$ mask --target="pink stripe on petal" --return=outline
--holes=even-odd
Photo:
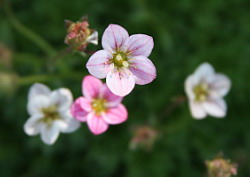
[[[103,99],[107,100],[107,107],[112,107],[116,106],[120,104],[123,98],[123,97],[118,96],[112,93],[106,84],[104,84],[102,88],[101,94],[100,94],[102,98],[105,98]]]
[[[127,50],[127,52],[131,53],[132,56],[137,56],[144,55],[142,56],[148,57],[150,54],[152,50],[154,45],[153,38],[150,36],[142,34],[134,34],[136,35],[131,35],[127,40],[124,45],[125,46],[125,50]]]
[[[143,85],[147,84],[153,81],[156,77],[156,69],[153,63],[147,58],[143,56],[137,56],[130,60],[129,60],[131,65],[129,69],[133,73],[136,78],[135,80],[136,84]]]
[[[110,24],[106,29],[102,37],[102,44],[103,48],[111,52],[112,52],[122,47],[127,39],[128,39],[129,35],[127,31],[122,27],[119,25],[114,24]]]
[[[87,118],[87,124],[90,130],[93,134],[98,135],[103,133],[108,129],[108,125],[103,119],[101,116],[94,115],[93,113],[90,113]]]
[[[109,70],[109,61],[112,57],[112,54],[109,52],[105,50],[99,50],[91,56],[86,65],[87,68],[90,74],[100,79],[105,78]]]
[[[87,99],[92,100],[94,98],[98,97],[100,90],[103,84],[102,84],[101,80],[98,79],[90,75],[89,75],[85,77],[84,78],[82,84],[82,90],[83,94]]]
[[[120,104],[117,107],[109,109],[110,110],[106,110],[108,111],[102,115],[104,120],[109,124],[119,124],[126,121],[128,117],[128,113],[127,110],[124,105]]]
[[[132,73],[128,70],[122,70],[118,71],[110,71],[108,74],[106,79],[107,85],[113,94],[120,96],[124,96],[130,93],[133,89],[135,85],[135,79]]]
[[[80,121],[85,122],[87,118],[88,112],[82,108],[81,103],[84,97],[81,97],[77,99],[76,100],[72,105],[70,110],[72,115],[73,115],[73,117]]]

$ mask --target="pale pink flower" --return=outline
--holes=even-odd
[[[231,86],[231,82],[229,78],[222,74],[215,72],[213,67],[208,63],[203,63],[197,68],[195,72],[186,79],[185,84],[185,90],[187,94],[189,101],[189,106],[193,117],[197,119],[202,119],[209,115],[219,118],[225,117],[227,111],[227,107],[226,103],[223,98],[229,91]]]
[[[113,93],[120,96],[124,96],[130,93],[133,89],[136,84],[140,85],[144,85],[149,83],[153,81],[156,77],[156,69],[154,65],[151,60],[147,58],[150,54],[152,50],[154,45],[153,38],[147,35],[141,34],[137,34],[129,36],[128,32],[122,27],[114,24],[110,24],[105,31],[102,37],[102,42],[103,50],[99,50],[91,56],[86,66],[90,74],[100,79],[106,78],[107,85]]]
[[[127,111],[125,107],[121,102],[122,101],[122,97],[114,95],[109,89],[106,84],[104,84],[98,79],[92,76],[87,76],[83,79],[82,88],[83,96],[76,99],[71,108],[71,112],[74,117],[78,120],[83,122],[87,122],[89,128],[92,133],[97,135],[105,132],[108,128],[109,124],[119,124],[127,120],[128,115]]]

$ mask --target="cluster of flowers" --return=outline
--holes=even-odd
[[[91,75],[85,76],[82,83],[82,90],[83,96],[78,98],[73,103],[73,96],[69,89],[62,88],[52,91],[45,85],[38,83],[34,84],[30,89],[28,97],[28,112],[31,116],[24,125],[25,132],[29,135],[36,135],[40,133],[43,141],[47,144],[53,144],[58,137],[60,132],[69,133],[77,130],[80,126],[80,122],[86,122],[91,132],[96,135],[100,134],[106,131],[110,125],[123,123],[128,117],[128,112],[125,106],[121,102],[124,96],[128,95],[134,88],[135,84],[144,85],[152,82],[156,77],[156,69],[154,65],[148,57],[152,50],[154,45],[153,38],[147,35],[141,34],[129,35],[125,29],[119,25],[111,24],[106,29],[102,37],[102,45],[103,49],[96,52],[90,57],[86,65],[88,70]],[[217,117],[224,117],[226,113],[226,105],[222,98],[229,91],[230,85],[230,80],[225,76],[221,74],[216,74],[214,70],[210,64],[204,63],[195,72],[195,73],[187,78],[185,85],[186,92],[188,96],[191,112],[194,118],[200,119],[204,118],[208,114]],[[66,37],[65,42],[78,50],[84,50],[88,43],[97,44],[98,35],[96,31],[89,29],[88,21],[84,21],[75,23],[67,21],[68,33]],[[106,84],[99,80],[106,78]]]

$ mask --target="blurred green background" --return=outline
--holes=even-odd
[[[62,177],[73,176],[100,177],[194,177],[206,176],[205,160],[211,159],[220,152],[238,164],[239,168],[238,177],[250,176],[250,119],[249,114],[250,86],[249,82],[250,74],[250,2],[246,0],[178,0],[174,1],[156,0],[72,0],[68,1],[56,0],[12,0],[11,4],[14,15],[0,4],[0,41],[1,45],[0,104],[0,177],[51,177],[58,176]],[[89,18],[90,26],[98,31],[100,39],[104,30],[110,23],[119,24],[127,29],[130,34],[143,33],[154,37],[155,46],[150,58],[157,67],[157,79],[151,84],[144,86],[136,86],[133,92],[123,100],[129,111],[129,117],[128,121],[120,125],[110,127],[106,133],[98,136],[92,135],[85,124],[77,131],[71,134],[61,134],[54,146],[47,146],[41,141],[39,136],[29,137],[23,132],[23,125],[29,116],[26,110],[28,88],[35,82],[41,82],[48,85],[53,89],[60,87],[67,87],[71,89],[75,98],[81,95],[81,79],[88,74],[85,64],[90,56],[84,57],[77,54],[72,54],[57,58],[53,57],[58,52],[68,47],[64,42],[66,31],[63,24],[65,19],[76,21],[86,14]],[[218,72],[224,73],[232,79],[232,88],[226,99],[228,106],[228,113],[225,119],[218,119],[210,117],[200,121],[193,119],[190,114],[187,102],[182,103],[169,113],[169,106],[173,105],[177,97],[185,96],[183,85],[186,77],[193,72],[198,65],[206,61],[211,63]],[[133,136],[133,127],[140,125],[150,125],[158,131],[158,137],[150,151],[142,148],[132,150],[128,147]],[[41,48],[33,38],[31,33],[26,28],[36,33],[51,45]],[[90,45],[89,50],[96,50],[101,49],[101,45],[95,46]]]

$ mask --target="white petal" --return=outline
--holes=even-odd
[[[49,98],[46,96],[42,95],[38,95],[32,99],[28,102],[28,107],[27,105],[28,113],[31,115],[35,114],[39,114],[41,113],[41,109],[43,108],[47,108],[49,106],[50,102]]]
[[[231,86],[231,82],[229,78],[226,76],[222,74],[216,74],[213,79],[211,83],[210,84],[210,93],[211,97],[222,97],[226,95],[229,91]]]
[[[193,118],[197,119],[201,119],[205,118],[207,114],[206,114],[205,110],[202,105],[202,104],[197,102],[191,101],[189,103],[190,110],[193,117]]]
[[[60,131],[58,126],[56,124],[52,123],[50,126],[46,124],[43,125],[41,131],[41,137],[44,143],[49,144],[47,145],[51,145],[54,144],[57,139],[59,136],[59,131]]]
[[[41,114],[35,114],[33,115],[28,119],[24,125],[24,130],[27,135],[33,136],[39,134],[39,133],[41,130],[41,125],[42,123],[38,121],[44,116]]]
[[[195,95],[193,91],[194,86],[198,83],[196,81],[193,76],[193,75],[189,76],[188,76],[185,82],[185,91],[187,95],[190,100],[190,101],[195,99]]]
[[[60,128],[61,132],[66,133],[70,133],[76,131],[80,126],[80,122],[74,119],[70,113],[70,111],[68,111],[66,112],[62,114],[61,113],[62,120],[66,125],[67,126],[63,127]]]
[[[227,108],[226,104],[224,100],[220,98],[216,99],[211,100],[213,99],[211,99],[203,104],[204,108],[209,115],[219,118],[225,117],[227,109]]]
[[[51,105],[55,105],[58,106],[58,111],[68,110],[70,107],[73,101],[73,97],[71,91],[69,89],[63,88],[59,88],[61,89],[58,89],[54,91],[50,94],[50,103]]]
[[[32,85],[29,91],[28,96],[28,100],[30,100],[38,95],[43,95],[47,96],[49,95],[51,91],[46,85],[40,83],[36,83]]]
[[[86,41],[95,45],[98,45],[98,33],[99,32],[95,31],[85,40],[88,40]]]
[[[214,68],[208,63],[204,63],[200,65],[196,70],[194,74],[194,75],[198,81],[202,80],[202,79],[206,80],[209,76],[211,76],[215,74]]]
[[[132,73],[128,70],[122,70],[118,71],[109,72],[106,79],[107,85],[113,94],[120,96],[124,96],[130,93],[133,89],[135,85],[135,78]]]

